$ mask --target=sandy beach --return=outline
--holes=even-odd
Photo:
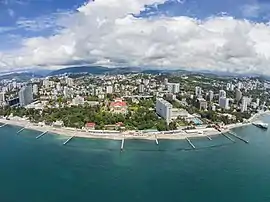
[[[50,133],[55,134],[71,137],[73,136],[75,137],[107,139],[119,140],[126,139],[141,139],[152,140],[161,139],[176,140],[190,138],[194,138],[215,136],[220,134],[225,133],[235,128],[247,126],[264,114],[270,114],[270,110],[265,112],[261,112],[254,115],[245,123],[241,123],[226,125],[222,131],[222,132],[217,131],[216,129],[212,128],[201,127],[193,130],[186,131],[182,130],[162,132],[153,132],[145,133],[132,131],[120,132],[117,131],[109,133],[105,131],[101,132],[95,131],[90,132],[85,130],[72,128],[61,127],[43,126],[29,122],[30,121],[17,117],[13,117],[8,120],[4,118],[0,118],[0,123],[18,126],[33,130],[44,132],[46,131]]]

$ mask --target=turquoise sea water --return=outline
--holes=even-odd
[[[34,138],[41,132],[26,130],[16,136],[16,132],[21,128],[12,126],[6,126],[0,129],[0,202],[20,202],[24,201],[43,202],[81,202],[88,201],[135,202],[139,201],[168,202],[196,202],[200,201],[215,202],[270,202],[270,132],[251,126],[235,129],[236,134],[250,140],[250,145],[238,140],[234,143],[222,136],[213,137],[211,142],[207,138],[197,139],[191,139],[197,150],[192,150],[186,141],[170,141],[160,140],[158,147],[154,141],[126,140],[124,152],[120,152],[121,141],[101,140],[75,138],[65,146],[61,145],[68,138],[60,136],[47,134],[39,139]],[[270,122],[270,118],[264,117],[265,121]]]

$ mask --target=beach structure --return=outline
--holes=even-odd
[[[0,127],[1,128],[7,125],[6,123],[2,125]]]
[[[64,145],[65,145],[72,140],[74,136],[72,136],[66,140],[63,144]]]
[[[187,141],[193,149],[197,148],[195,146],[187,136],[186,139]]]
[[[42,133],[35,138],[38,139],[45,135],[48,131],[46,131]]]
[[[226,137],[226,138],[233,142],[234,142],[236,141],[224,133],[222,133],[220,134]]]
[[[233,136],[244,142],[248,144],[249,142],[250,141],[246,140],[243,138],[239,136],[233,132],[229,131],[228,133]]]
[[[24,127],[22,128],[18,131],[17,132],[18,135],[20,133],[26,128]]]
[[[157,137],[157,135],[155,135],[155,140],[157,146],[159,143]]]
[[[121,142],[121,151],[123,151],[124,147],[124,143],[125,139],[123,138]]]

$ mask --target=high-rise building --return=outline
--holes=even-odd
[[[195,88],[195,93],[196,97],[200,97],[202,93],[202,91],[201,87],[197,86]]]
[[[226,98],[226,91],[224,90],[220,90],[219,93],[219,98]]]
[[[45,88],[49,88],[50,86],[50,81],[48,79],[44,79],[43,82],[43,86],[45,86]]]
[[[113,92],[113,87],[111,86],[106,86],[106,93],[108,94],[112,94]]]
[[[235,85],[233,84],[231,84],[230,89],[230,91],[233,91],[235,87]]]
[[[178,83],[168,83],[168,90],[170,93],[174,93],[175,94],[180,92],[180,84]]]
[[[227,83],[226,88],[227,91],[229,91],[231,86],[231,83]]]
[[[39,90],[38,91],[38,86],[39,85],[35,84],[33,86],[33,94],[36,95],[37,95]]]
[[[214,92],[210,90],[209,93],[209,100],[211,103],[214,97]]]
[[[33,102],[33,90],[31,85],[26,86],[22,87],[20,91],[19,92],[19,98],[20,106],[25,106]]]
[[[230,108],[229,103],[229,99],[225,97],[220,97],[219,100],[219,106],[224,109],[226,109],[226,110]]]
[[[66,86],[65,85],[63,92],[65,98],[71,97],[70,96],[70,92],[68,87]]]
[[[59,93],[61,90],[61,83],[59,81],[56,85],[56,89]]]
[[[260,99],[258,97],[256,100],[256,105],[259,106],[260,104]]]
[[[171,104],[165,100],[161,98],[158,98],[156,101],[156,113],[160,116],[165,119],[168,124],[170,123],[172,114],[172,108],[173,108],[172,104]]]
[[[237,87],[239,90],[243,88],[243,84],[240,82],[238,82]]]
[[[247,98],[248,99],[247,97],[243,97],[242,99],[241,112],[243,112],[247,111],[248,102]]]
[[[12,82],[13,88],[17,88],[17,82],[15,81]]]
[[[71,78],[67,77],[66,80],[66,84],[69,86],[73,86],[74,82],[75,81]]]
[[[164,85],[168,85],[168,78],[165,78],[164,81]]]
[[[149,83],[149,79],[143,79],[143,83],[146,87]]]
[[[139,93],[144,93],[144,86],[145,85],[141,84],[139,86]]]
[[[5,98],[5,92],[0,92],[0,103],[2,103],[6,101]]]
[[[239,102],[240,101],[242,97],[242,93],[240,89],[236,89],[236,101]]]

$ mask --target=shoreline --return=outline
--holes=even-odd
[[[151,140],[155,141],[156,139],[171,140],[183,140],[187,138],[198,138],[214,136],[220,135],[222,133],[226,133],[233,129],[247,126],[251,125],[253,121],[259,117],[264,114],[270,114],[270,111],[266,111],[264,112],[258,113],[254,115],[249,119],[247,123],[238,123],[225,126],[223,130],[220,132],[213,128],[198,128],[193,130],[187,131],[182,130],[172,131],[168,135],[168,131],[160,132],[152,132],[146,133],[130,131],[120,133],[122,132],[115,131],[115,133],[109,133],[105,131],[98,133],[90,132],[80,129],[62,127],[58,128],[50,126],[40,126],[37,124],[32,123],[27,120],[16,118],[18,119],[12,118],[8,120],[4,118],[0,118],[0,123],[16,126],[22,127],[26,129],[44,132],[46,131],[52,134],[55,134],[63,136],[72,137],[77,137],[95,139],[106,139],[115,140],[130,139],[147,140]]]

